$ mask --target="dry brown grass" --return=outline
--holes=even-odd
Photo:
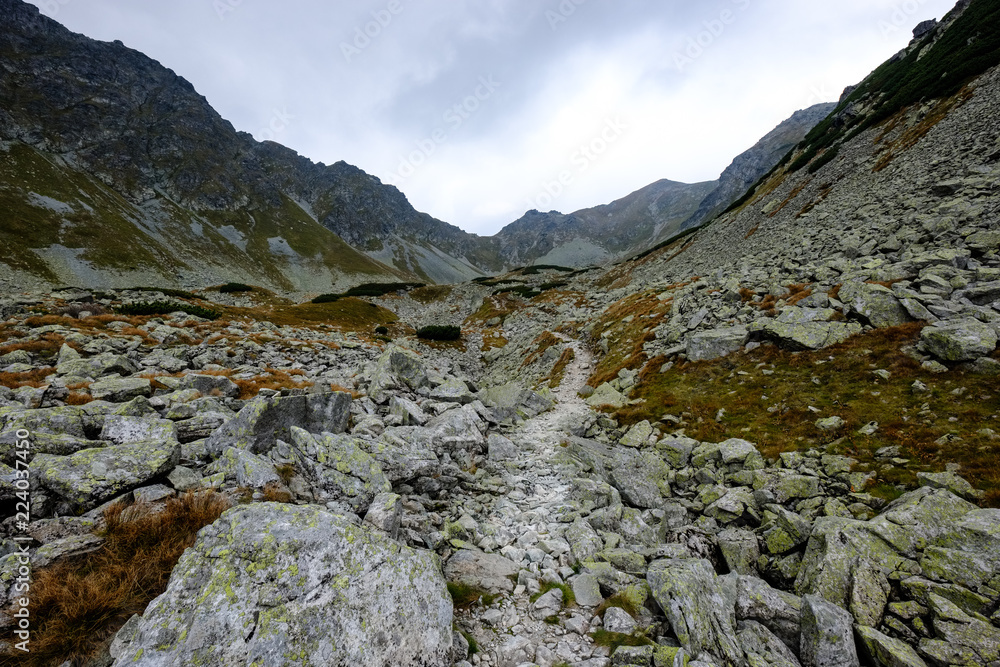
[[[216,520],[231,505],[225,497],[213,491],[170,499],[161,508],[154,505],[116,503],[105,511],[104,545],[98,553],[35,572],[33,581],[30,612],[33,619],[31,654],[20,656],[17,664],[40,667],[60,664],[68,659],[80,665],[93,655],[134,613],[142,613],[150,601],[165,590],[170,574],[184,550],[193,544],[198,530]]]
[[[552,390],[558,388],[561,384],[565,375],[565,371],[569,364],[576,358],[575,352],[572,347],[567,347],[563,352],[559,359],[554,366],[549,376],[549,386]]]
[[[807,178],[796,186],[789,194],[783,202],[774,210],[768,214],[768,218],[773,218],[792,202],[812,181],[812,178]]]
[[[21,350],[42,356],[51,356],[55,355],[66,341],[63,336],[53,333],[49,333],[44,335],[39,339],[22,342],[8,342],[0,347],[0,355],[6,354],[10,352]],[[74,343],[69,346],[79,351],[80,346]]]
[[[94,399],[89,393],[79,392],[71,392],[66,398],[64,402],[70,406],[80,406],[85,405],[93,401]]]
[[[46,378],[52,375],[56,372],[56,368],[46,367],[22,373],[14,373],[0,372],[0,385],[12,389],[16,389],[27,386],[28,387],[39,388],[47,385]]]
[[[250,379],[237,379],[232,381],[240,388],[239,399],[244,400],[255,397],[261,389],[270,389],[278,391],[285,389],[298,389],[311,387],[314,383],[308,381],[294,379],[306,375],[303,371],[295,369],[291,370],[282,370],[267,368],[265,373]]]
[[[961,106],[974,96],[974,87],[966,86],[953,96],[936,102],[933,109],[917,124],[903,131],[897,139],[884,145],[883,153],[873,168],[873,172],[879,172],[886,168],[897,156],[912,147],[929,132],[954,109]],[[888,122],[885,130],[876,140],[880,145],[885,139],[905,118],[912,111],[912,107],[907,107],[898,112],[895,117]]]

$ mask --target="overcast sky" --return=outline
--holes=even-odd
[[[400,188],[416,208],[475,233],[490,235],[531,208],[568,212],[609,202],[662,178],[693,183],[717,178],[730,161],[797,109],[838,99],[843,87],[855,83],[910,41],[912,28],[923,19],[943,17],[955,0],[566,0],[330,0],[34,0],[43,12],[76,31],[100,40],[120,40],[186,77],[235,128],[282,143],[313,160],[332,163],[343,159]]]

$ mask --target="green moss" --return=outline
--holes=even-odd
[[[622,646],[655,646],[656,644],[641,632],[637,631],[631,634],[627,634],[612,632],[606,630],[602,628],[591,632],[590,635],[596,645],[609,648],[612,653],[618,648]]]
[[[448,591],[452,598],[455,607],[461,609],[467,609],[477,604],[481,601],[484,606],[492,605],[500,596],[492,594],[484,589],[459,582],[448,582],[447,587]]]

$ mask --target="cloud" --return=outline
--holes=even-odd
[[[347,161],[401,188],[417,208],[475,233],[491,234],[540,201],[564,212],[606,203],[662,178],[690,182],[715,179],[731,160],[797,109],[836,98],[910,40],[910,29],[923,19],[943,16],[953,0],[845,0],[837,4],[786,0],[718,0],[703,3],[645,0],[371,0],[331,3],[309,0],[281,4],[249,0],[176,0],[170,3],[138,3],[125,0],[37,0],[42,10],[76,31],[103,40],[119,39],[183,75],[238,129],[272,138],[319,162]],[[625,126],[601,151],[581,156],[582,147],[598,147],[609,122]]]

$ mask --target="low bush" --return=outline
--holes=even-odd
[[[461,329],[457,326],[447,325],[443,326],[437,325],[420,328],[417,332],[418,338],[429,340],[446,341],[454,341],[461,339]]]
[[[166,315],[178,311],[207,320],[215,320],[220,318],[222,314],[217,311],[200,306],[175,302],[163,301],[148,302],[144,301],[125,304],[116,307],[115,312],[125,315],[143,316],[160,315]]]
[[[347,296],[356,296],[379,297],[392,293],[425,287],[425,283],[404,283],[369,283],[350,288],[344,295]]]
[[[223,285],[219,288],[219,293],[242,293],[255,291],[253,287],[245,284],[240,283],[230,282]]]
[[[316,304],[321,304],[332,303],[337,301],[341,299],[343,295],[339,294],[323,294],[311,300],[311,303]]]
[[[198,296],[188,291],[170,288],[154,287],[132,287],[130,291],[153,292],[157,292],[167,296],[178,298],[191,299],[197,298]]]

